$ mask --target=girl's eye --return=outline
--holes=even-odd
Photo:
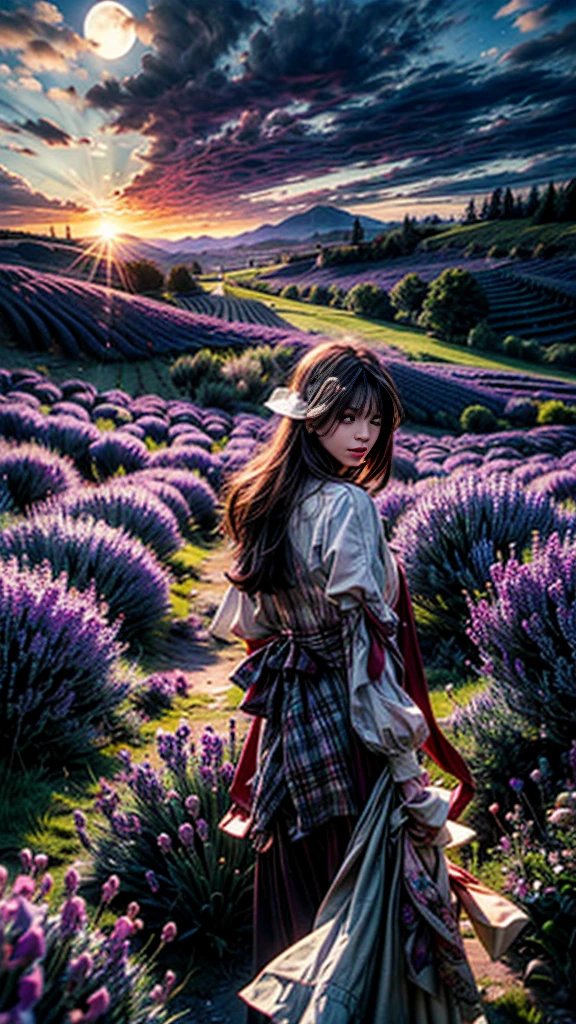
[[[354,418],[353,414],[347,413],[349,414],[344,414],[342,418],[342,422],[353,422]]]

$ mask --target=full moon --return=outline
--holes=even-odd
[[[104,0],[94,5],[87,13],[84,24],[84,37],[97,45],[96,54],[107,60],[115,60],[127,54],[134,44],[136,36],[133,20],[133,16],[129,10],[115,0]]]

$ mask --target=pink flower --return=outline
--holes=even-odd
[[[20,851],[19,856],[20,861],[24,872],[30,872],[32,868],[33,864],[33,854],[29,848],[25,848]]]
[[[111,902],[118,892],[121,884],[118,876],[113,874],[107,880],[102,886],[102,899],[103,903],[107,904]]]
[[[19,874],[16,878],[12,887],[12,896],[22,896],[25,898],[32,896],[35,890],[35,881],[28,875]]]
[[[132,901],[128,906],[127,911],[127,915],[133,922],[137,918],[140,911],[140,906],[136,901]]]
[[[85,902],[83,898],[75,895],[68,898],[63,905],[61,909],[60,928],[62,934],[78,931],[85,923],[87,919]]]
[[[69,965],[70,979],[72,982],[77,983],[83,980],[90,974],[93,968],[93,959],[89,953],[82,953],[75,959],[70,961]]]
[[[50,873],[46,872],[43,876],[41,883],[40,890],[42,895],[47,895],[51,890],[53,886],[53,879]]]
[[[81,880],[79,872],[71,866],[66,873],[64,881],[65,882],[66,892],[68,896],[73,896],[77,891]]]
[[[113,930],[111,938],[117,941],[124,941],[132,936],[135,930],[135,924],[128,916],[122,916],[117,920]]]
[[[506,836],[502,836],[500,839],[499,844],[502,850],[507,853],[511,851],[511,843],[510,839]]]
[[[37,872],[41,874],[46,871],[48,865],[49,859],[47,855],[43,853],[38,853],[34,858],[34,865]]]
[[[178,832],[180,840],[185,847],[192,847],[194,843],[194,828],[189,822],[185,822],[179,826]]]
[[[8,879],[8,872],[6,868],[2,865],[0,865],[0,896],[2,895],[5,889]]]
[[[163,832],[158,835],[157,840],[157,844],[160,849],[164,854],[168,854],[172,848],[172,841],[169,835]]]
[[[490,805],[488,809],[489,813],[493,815],[495,817],[499,815],[500,811],[500,805],[496,802],[495,802]]]
[[[540,784],[542,778],[542,774],[539,769],[535,769],[530,773],[529,778],[536,784]]]
[[[166,997],[170,992],[174,985],[176,981],[176,976],[175,972],[171,970],[167,970],[164,977],[164,989]]]
[[[110,1004],[110,997],[106,987],[102,987],[94,992],[87,1000],[87,1008],[86,1012],[76,1009],[69,1014],[69,1018],[70,1024],[87,1024],[98,1020],[106,1011]]]
[[[148,884],[152,893],[155,894],[159,891],[160,886],[156,875],[153,870],[149,870],[145,872],[145,877]]]
[[[161,943],[169,943],[175,940],[177,933],[177,925],[173,922],[167,922],[162,929],[161,938]]]
[[[19,937],[14,946],[11,954],[5,965],[9,970],[32,962],[39,959],[44,955],[46,946],[44,933],[42,929],[39,925],[33,925]]]
[[[159,984],[155,984],[150,993],[150,997],[151,1001],[159,1005],[164,1002],[165,997],[163,987]]]
[[[190,794],[185,800],[185,807],[189,814],[194,818],[198,817],[200,810],[200,801],[198,796],[194,794]]]
[[[41,966],[37,965],[31,971],[21,977],[18,986],[18,1010],[25,1011],[31,1009],[40,998],[43,991],[43,972]]]

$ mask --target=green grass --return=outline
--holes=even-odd
[[[361,318],[351,312],[289,300],[252,290],[237,288],[229,288],[230,293],[240,298],[257,299],[270,306],[281,316],[297,329],[333,338],[354,337],[377,344],[383,344],[400,350],[422,360],[433,359],[461,365],[493,369],[515,370],[530,375],[558,380],[576,381],[576,373],[539,365],[535,366],[516,359],[499,355],[481,355],[465,347],[444,342],[416,329]]]
[[[509,247],[520,244],[533,248],[540,243],[555,243],[564,251],[572,252],[576,251],[576,223],[565,223],[534,225],[527,220],[518,221],[499,221],[485,222],[468,225],[456,225],[426,240],[426,251],[437,251],[447,246],[457,249],[464,249],[473,242],[484,248],[499,244]]]

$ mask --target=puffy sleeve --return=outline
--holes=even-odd
[[[328,501],[316,524],[313,548],[315,561],[314,574],[329,600],[337,604],[342,616],[349,686],[351,720],[353,728],[367,746],[388,756],[393,777],[398,782],[420,776],[422,772],[415,752],[428,737],[428,728],[421,712],[400,684],[403,677],[403,660],[396,641],[398,618],[392,606],[397,588],[397,567],[385,540],[376,506],[368,494],[353,485],[340,485],[332,501]],[[385,647],[384,667],[379,678],[371,680],[368,668],[370,638],[366,621],[368,611],[387,627],[390,638]]]
[[[251,596],[230,584],[209,627],[211,634],[220,639],[228,639],[231,635],[246,640],[259,640],[275,634],[279,630],[279,625],[275,618],[273,606],[269,602],[265,605],[263,596]]]

